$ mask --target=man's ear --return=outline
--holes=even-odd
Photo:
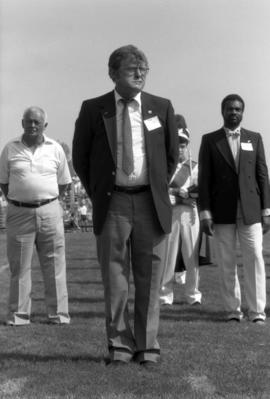
[[[44,125],[44,130],[47,128],[48,124],[48,123],[47,121]]]
[[[23,129],[24,127],[24,120],[22,118],[22,123],[21,121],[22,124]]]
[[[110,78],[111,78],[113,82],[115,82],[116,74],[117,71],[113,70],[115,69],[109,68],[109,73],[108,71]]]

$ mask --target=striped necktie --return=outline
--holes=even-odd
[[[134,100],[130,100],[122,99],[120,100],[123,104],[122,123],[122,150],[123,148],[122,155],[122,168],[126,175],[128,175],[128,176],[133,172],[134,168],[133,148],[132,141],[132,132],[130,119],[128,107],[128,104],[132,102]]]

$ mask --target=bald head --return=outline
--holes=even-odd
[[[26,145],[31,146],[35,146],[40,144],[44,141],[43,132],[47,126],[47,116],[45,111],[39,107],[31,106],[24,111],[23,115],[22,124],[24,131],[23,137],[23,141]]]
[[[30,113],[35,113],[39,114],[42,119],[43,119],[45,125],[46,123],[47,125],[47,113],[41,108],[36,106],[32,106],[25,109],[25,110],[23,114],[23,119]]]

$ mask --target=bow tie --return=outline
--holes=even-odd
[[[229,130],[228,129],[227,134],[229,137],[239,137],[240,135],[240,131],[238,130],[233,131]]]

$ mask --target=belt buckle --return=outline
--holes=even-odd
[[[42,203],[41,201],[40,201],[36,203],[36,207],[40,207]]]

